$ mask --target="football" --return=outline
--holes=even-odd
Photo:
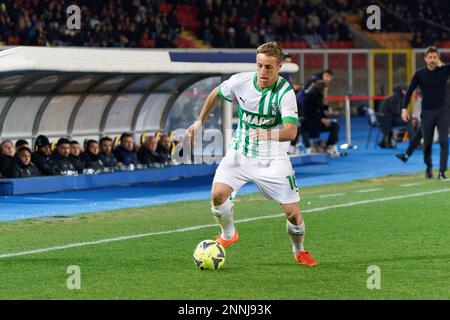
[[[197,246],[194,251],[193,258],[196,265],[200,270],[219,270],[223,265],[225,261],[226,255],[224,247],[221,244],[214,240],[202,240]]]

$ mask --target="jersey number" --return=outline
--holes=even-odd
[[[298,187],[296,183],[295,175],[291,175],[293,176],[286,176],[286,178],[289,182],[291,190],[293,190],[298,191]]]

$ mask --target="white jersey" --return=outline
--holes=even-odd
[[[236,74],[219,85],[219,95],[223,98],[229,101],[237,100],[238,106],[238,115],[239,119],[237,129],[234,133],[230,147],[248,157],[265,160],[280,159],[286,159],[290,143],[289,141],[283,142],[272,140],[267,140],[254,139],[250,137],[251,131],[257,128],[269,129],[282,128],[284,123],[293,123],[298,124],[298,116],[296,98],[295,94],[292,88],[286,80],[280,76],[272,87],[262,90],[257,85],[257,72],[246,72]]]

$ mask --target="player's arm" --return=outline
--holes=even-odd
[[[410,118],[409,112],[408,112],[407,108],[412,94],[418,85],[417,73],[415,73],[406,93],[403,101],[401,117],[403,121],[408,122]]]
[[[192,137],[194,136],[197,131],[201,128],[207,116],[211,111],[218,101],[219,99],[219,88],[214,88],[216,89],[212,90],[206,99],[204,103],[201,111],[197,119],[187,130],[186,135]]]

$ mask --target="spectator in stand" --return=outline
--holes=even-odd
[[[155,136],[148,136],[145,140],[145,142],[141,147],[138,152],[138,158],[141,163],[147,165],[151,165],[157,163],[162,163],[163,161],[160,154],[157,152],[158,142]]]
[[[82,160],[84,163],[84,168],[88,170],[90,169],[97,173],[102,172],[104,168],[104,164],[100,156],[100,147],[98,141],[94,140],[88,140],[86,144],[86,150],[81,156]]]
[[[77,141],[73,140],[71,141],[70,142],[70,154],[69,159],[79,174],[83,173],[84,167],[84,163],[80,155],[81,154],[81,150],[80,145]]]
[[[105,168],[108,168],[113,169],[117,167],[122,165],[122,163],[118,162],[117,161],[113,152],[112,153],[113,147],[113,142],[111,138],[109,137],[104,137],[100,139],[100,152],[99,156]]]
[[[161,158],[161,160],[160,161],[166,165],[172,164],[172,148],[173,146],[172,141],[169,136],[165,135],[162,135],[158,143],[158,147],[157,150]]]
[[[41,175],[39,170],[31,161],[31,150],[27,146],[23,146],[18,149],[13,161],[8,170],[4,172],[4,176],[8,178],[21,178],[36,177]]]
[[[42,175],[46,175],[48,176],[53,175],[53,171],[49,164],[52,153],[51,145],[49,139],[45,136],[41,135],[37,137],[35,144],[35,151],[32,155],[32,161],[34,165],[38,168]]]
[[[138,161],[137,154],[135,149],[134,140],[132,135],[128,133],[122,133],[120,140],[120,145],[114,150],[114,154],[118,162],[121,162],[123,165],[132,169],[136,168]]]
[[[51,157],[49,163],[50,166],[54,175],[64,175],[69,176],[78,175],[78,172],[70,160],[70,141],[65,138],[60,138],[56,145],[56,150]]]

